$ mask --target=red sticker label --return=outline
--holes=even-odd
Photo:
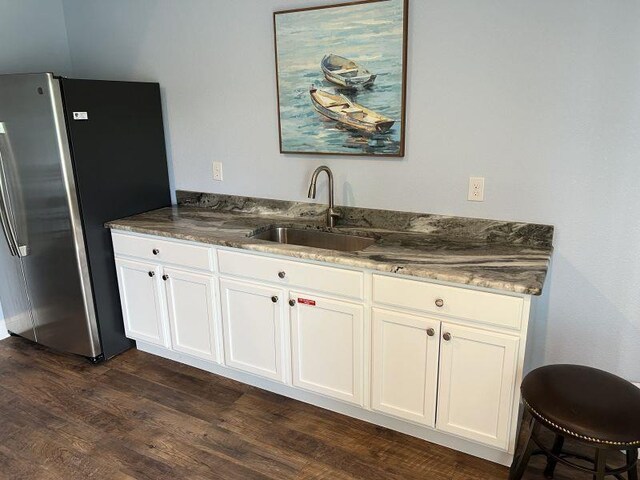
[[[301,298],[298,298],[298,303],[299,303],[311,306],[315,306],[316,304],[317,303],[313,300]]]

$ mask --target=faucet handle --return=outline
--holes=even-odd
[[[343,216],[342,215],[339,211],[334,208],[330,207],[327,211],[327,223],[330,228],[331,228],[335,227],[336,219],[337,219]]]

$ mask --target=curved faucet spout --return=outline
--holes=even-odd
[[[315,199],[317,190],[316,186],[318,177],[321,172],[326,172],[328,176],[329,186],[329,208],[327,212],[327,226],[333,228],[335,225],[336,219],[340,217],[340,213],[334,209],[334,178],[332,172],[328,166],[323,165],[319,167],[313,172],[308,192],[308,198],[312,198]]]
[[[328,166],[322,166],[319,167],[314,171],[312,175],[308,193],[308,198],[312,198],[315,199],[316,195],[316,186],[318,177],[321,172],[326,172],[328,176],[329,184],[329,188],[330,206],[333,206],[333,176],[332,172]]]

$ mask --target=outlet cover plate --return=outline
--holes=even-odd
[[[216,162],[213,162],[213,179],[217,181],[223,181],[223,175],[222,162]]]
[[[468,198],[469,201],[482,202],[484,201],[484,186],[485,181],[484,177],[470,177],[469,181]]]

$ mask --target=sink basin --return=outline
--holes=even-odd
[[[376,239],[352,235],[301,229],[296,228],[274,227],[256,234],[251,237],[253,238],[285,244],[289,244],[349,252],[362,250],[374,244]]]

